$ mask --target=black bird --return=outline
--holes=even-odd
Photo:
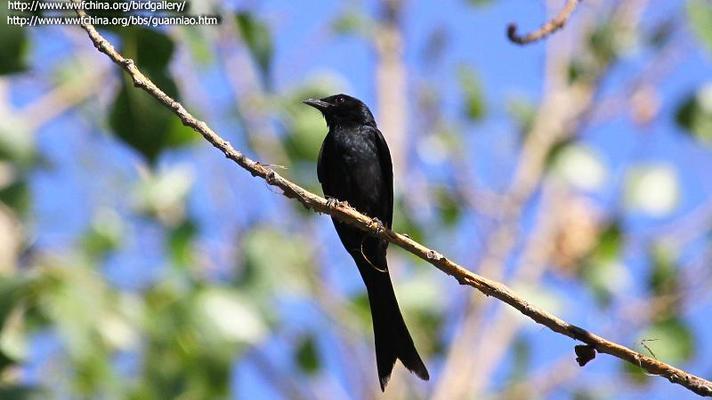
[[[317,109],[323,114],[329,129],[320,151],[317,172],[325,197],[346,202],[360,212],[380,221],[387,227],[391,228],[393,212],[393,176],[391,156],[384,137],[378,129],[372,114],[366,105],[358,99],[343,94],[339,94],[321,99],[308,99],[303,102]],[[415,347],[400,311],[389,274],[386,260],[387,242],[372,236],[354,227],[331,218],[342,243],[355,262],[366,286],[372,315],[378,373],[381,389],[385,390],[396,360],[400,359],[404,366],[423,380],[429,380],[429,374]]]

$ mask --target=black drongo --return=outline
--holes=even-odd
[[[320,99],[309,99],[303,102],[315,108],[323,114],[329,129],[320,151],[317,170],[319,180],[326,198],[345,201],[360,212],[381,221],[386,227],[391,228],[393,212],[393,174],[391,156],[384,137],[378,129],[372,113],[362,101],[346,95],[340,94]],[[386,258],[388,242],[374,237],[363,231],[332,218],[335,228],[342,243],[355,262],[366,286],[372,315],[378,373],[381,387],[383,391],[389,379],[396,359],[400,359],[404,366],[424,380],[429,380],[429,374],[416,349],[401,314],[390,278]]]

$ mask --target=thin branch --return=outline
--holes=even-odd
[[[415,241],[406,235],[398,233],[386,228],[376,220],[358,212],[346,203],[338,202],[332,205],[322,197],[312,193],[284,178],[266,165],[248,158],[216,133],[204,122],[197,119],[192,115],[179,103],[167,95],[142,73],[136,66],[132,60],[124,58],[93,26],[82,19],[82,26],[97,49],[126,71],[131,77],[135,86],[141,88],[174,112],[185,126],[189,126],[202,136],[228,158],[252,174],[264,180],[270,185],[281,189],[286,197],[293,198],[312,210],[330,215],[341,221],[394,244],[415,255],[456,279],[460,284],[471,286],[486,295],[494,297],[508,304],[533,320],[555,332],[593,346],[598,352],[609,354],[643,368],[649,373],[662,376],[698,394],[712,397],[712,382],[696,376],[591,333],[530,304],[527,300],[502,284],[471,272],[438,252]],[[78,9],[77,14],[83,17],[87,14]]]
[[[576,7],[581,0],[567,0],[567,1],[564,7],[557,16],[547,22],[537,30],[523,36],[517,32],[518,28],[515,23],[510,23],[507,28],[507,35],[511,42],[521,45],[525,45],[540,40],[562,28],[566,23],[576,8]]]
[[[374,42],[376,53],[376,70],[375,68],[379,124],[381,131],[386,134],[392,156],[393,164],[401,167],[394,171],[395,179],[402,182],[408,164],[407,109],[407,93],[406,84],[408,72],[403,59],[404,47],[402,33],[400,29],[400,20],[402,16],[402,0],[381,0],[382,16],[378,21]]]

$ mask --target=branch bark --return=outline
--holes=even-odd
[[[511,42],[521,45],[525,45],[540,40],[562,28],[566,23],[576,8],[576,7],[581,0],[567,0],[566,4],[557,16],[547,22],[535,31],[525,35],[521,35],[517,32],[518,28],[515,23],[510,23],[507,28],[507,35]]]
[[[470,286],[485,294],[506,303],[534,321],[558,333],[590,345],[599,352],[608,354],[638,366],[651,374],[659,375],[700,395],[712,397],[712,382],[709,381],[605,339],[582,328],[567,322],[535,306],[503,284],[486,278],[468,270],[438,252],[411,239],[406,235],[387,229],[377,221],[356,211],[345,203],[328,204],[324,198],[310,192],[281,176],[268,166],[247,157],[222,138],[203,121],[198,120],[178,102],[167,95],[140,71],[132,60],[124,58],[93,26],[82,19],[81,25],[97,49],[126,71],[134,82],[134,86],[144,90],[174,112],[185,126],[190,127],[202,136],[228,158],[253,175],[282,190],[286,197],[295,199],[306,207],[318,212],[327,214],[398,246],[431,264],[445,273],[454,277],[460,284]],[[83,10],[77,10],[78,15],[82,17],[86,15]]]

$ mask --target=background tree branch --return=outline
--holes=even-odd
[[[576,7],[581,0],[567,0],[565,5],[557,16],[548,21],[537,30],[525,35],[518,34],[518,26],[514,23],[509,24],[507,28],[507,35],[511,42],[521,45],[528,44],[542,39],[562,28],[567,22],[573,13]]]

